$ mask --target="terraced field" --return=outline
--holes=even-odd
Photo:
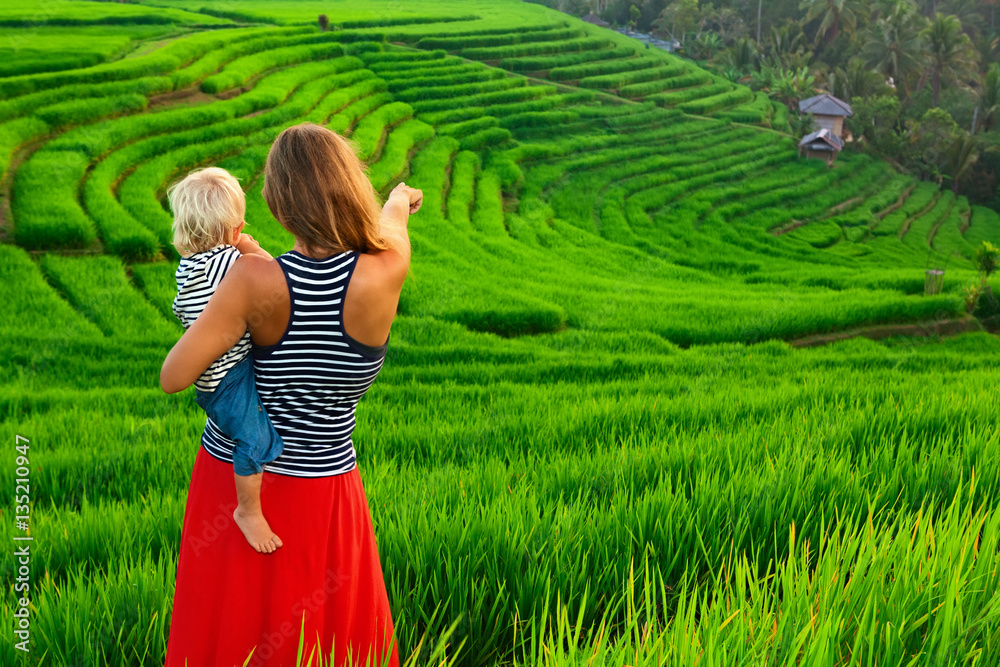
[[[439,640],[460,664],[607,664],[1000,664],[1000,549],[995,337],[981,331],[945,340],[846,341],[822,348],[795,349],[785,341],[866,325],[960,319],[977,243],[1000,240],[998,214],[849,150],[832,165],[798,158],[784,108],[682,60],[537,5],[514,2],[401,0],[388,12],[378,3],[228,2],[222,10],[187,0],[130,4],[13,0],[0,9],[0,54],[0,272],[6,291],[0,306],[0,414],[7,433],[31,440],[32,653],[0,645],[2,664],[162,665],[187,483],[204,418],[190,394],[167,398],[156,388],[160,362],[181,331],[170,311],[176,262],[163,190],[190,169],[212,163],[236,173],[246,189],[248,230],[274,255],[290,248],[291,238],[271,217],[259,191],[266,150],[282,128],[309,120],[351,137],[383,195],[401,180],[424,191],[424,207],[410,222],[414,256],[382,376],[359,408],[356,440],[403,653],[423,665]],[[926,266],[948,266],[942,295],[922,296]],[[11,583],[0,616],[10,628],[16,602]],[[0,468],[3,488],[14,489],[15,465]],[[324,11],[336,29],[320,33],[314,19]],[[5,580],[14,582],[15,562],[4,559]]]

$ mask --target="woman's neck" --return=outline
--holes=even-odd
[[[296,240],[292,250],[296,252],[312,259],[322,260],[337,254],[337,252],[321,250],[312,250],[304,245],[298,240]]]

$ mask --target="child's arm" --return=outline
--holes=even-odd
[[[268,259],[274,259],[266,250],[262,249],[258,243],[249,235],[245,233],[241,233],[240,238],[236,246],[237,250],[243,255],[253,254],[262,256]]]

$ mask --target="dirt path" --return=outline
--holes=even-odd
[[[12,242],[14,233],[13,224],[13,218],[11,210],[11,202],[13,191],[13,183],[17,169],[37,150],[52,137],[46,136],[37,138],[21,145],[14,153],[9,164],[5,178],[0,183],[0,242]]]
[[[220,101],[220,97],[203,93],[197,85],[196,85],[185,88],[151,96],[147,106],[147,112],[152,111],[161,111],[167,108],[182,106],[192,106]]]
[[[931,211],[936,205],[941,195],[939,192],[934,195],[929,203],[922,209],[905,220],[900,227],[898,234],[899,239],[903,240],[908,232],[913,221]]]
[[[780,236],[788,233],[808,223],[809,219],[801,220],[793,220],[784,226],[774,228],[770,230],[771,234],[775,236]]]
[[[971,208],[961,214],[962,223],[960,226],[960,234],[964,237],[966,232],[971,224],[971,218],[972,212]]]
[[[996,332],[997,326],[985,327],[980,321],[971,316],[961,318],[942,320],[932,320],[910,324],[892,324],[858,328],[841,332],[813,335],[786,341],[794,347],[813,347],[858,337],[864,337],[875,340],[898,336],[919,337],[942,336],[952,336],[967,332],[984,331]]]
[[[441,212],[442,218],[446,221],[448,220],[447,207],[447,199],[452,186],[452,179],[451,177],[456,156],[461,151],[459,147],[449,158],[445,173],[445,183],[441,193]]]
[[[930,231],[927,242],[929,248],[933,250],[934,248],[933,242],[937,234],[940,230],[949,220],[952,212],[957,204],[957,198],[952,200],[951,204],[946,212],[942,215],[940,219],[935,222]]]
[[[392,178],[379,194],[384,200],[387,199],[392,190],[398,183],[403,182],[411,175],[411,168],[413,159],[416,154],[433,140],[433,136],[432,138],[414,145],[409,149],[404,167],[401,171]]]
[[[115,60],[126,60],[148,55],[160,49],[173,42],[193,34],[196,30],[182,29],[179,31],[146,40],[139,40],[133,43],[132,48]]]
[[[902,206],[915,188],[916,184],[914,183],[909,186],[899,197],[896,202],[875,214],[878,220],[881,220]]]
[[[859,196],[854,197],[831,207],[826,210],[818,216],[799,220],[794,219],[782,226],[771,229],[771,233],[776,236],[780,236],[795,230],[804,225],[827,220],[850,209],[863,202],[868,198],[881,186],[881,182],[876,182],[864,188]]]
[[[0,243],[13,242],[13,230],[11,224],[12,218],[10,210],[9,195],[9,188],[3,187],[0,191]]]
[[[864,201],[865,197],[863,196],[859,196],[847,200],[830,208],[820,217],[816,220],[826,220]]]

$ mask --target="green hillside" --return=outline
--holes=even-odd
[[[168,397],[157,388],[161,360],[183,330],[171,313],[176,263],[164,190],[188,170],[213,163],[237,175],[247,194],[247,230],[273,255],[291,249],[291,236],[272,219],[260,191],[269,143],[287,126],[312,121],[351,137],[383,196],[401,180],[424,191],[424,207],[409,221],[414,255],[382,374],[359,408],[356,443],[403,655],[427,665],[431,646],[452,631],[446,655],[464,665],[525,664],[677,664],[1000,665],[1000,454],[994,335],[979,330],[954,337],[858,338],[810,349],[790,344],[802,338],[879,325],[981,327],[965,313],[963,288],[978,280],[972,260],[979,242],[1000,242],[998,214],[848,149],[832,165],[799,158],[785,108],[669,54],[541,6],[507,0],[358,2],[157,0],[135,4],[14,0],[0,7],[0,316],[0,413],[14,458],[15,434],[31,439],[32,652],[0,644],[1,664],[162,665],[187,486],[204,418],[191,391]],[[923,295],[926,267],[947,267],[942,294]],[[11,582],[0,615],[10,628],[16,603]],[[0,485],[14,493],[17,466],[0,467]],[[7,557],[0,564],[13,583],[17,564]],[[9,515],[2,535],[19,535]]]

